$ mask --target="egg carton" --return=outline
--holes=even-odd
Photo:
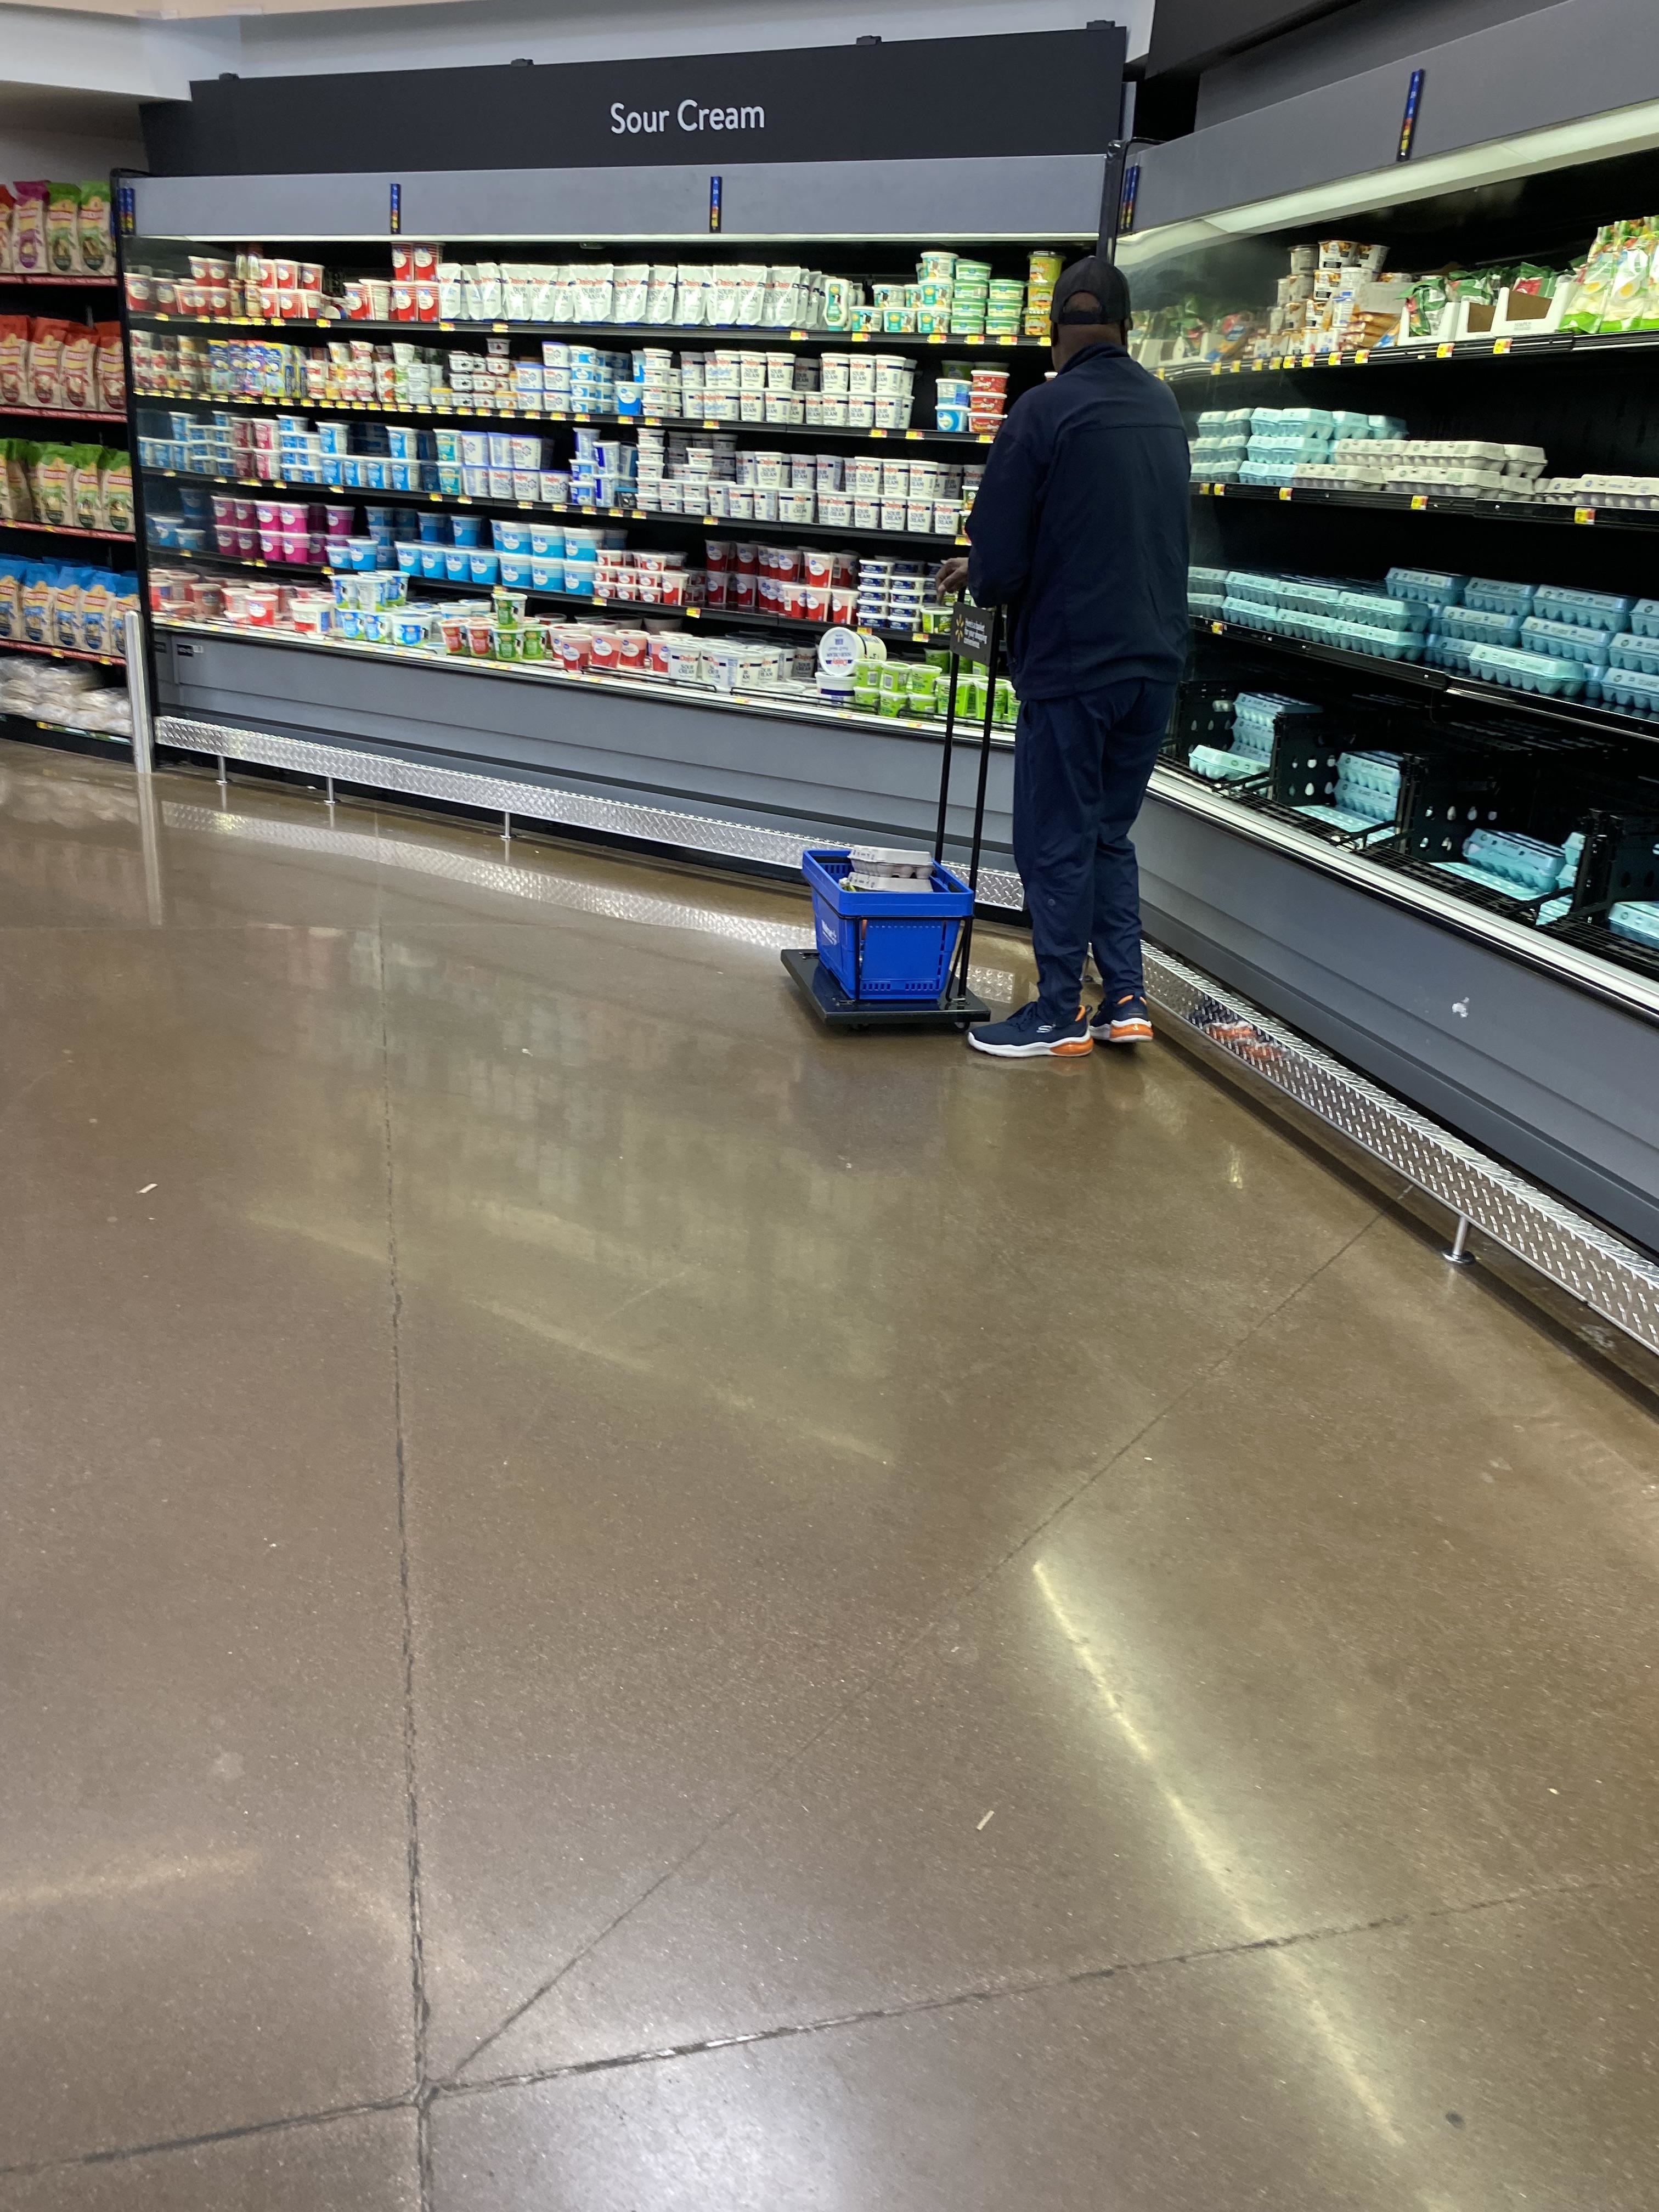
[[[1341,615],[1376,627],[1404,632],[1424,633],[1429,627],[1429,609],[1423,604],[1396,599],[1376,591],[1343,591],[1339,597],[1338,607]]]
[[[1212,781],[1243,781],[1262,774],[1262,763],[1257,759],[1206,745],[1194,745],[1188,757],[1188,764],[1196,773]]]
[[[1606,662],[1615,632],[1603,629],[1591,629],[1573,623],[1534,615],[1526,617],[1521,625],[1518,641],[1524,650],[1544,653],[1578,662]]]
[[[1229,571],[1225,574],[1224,590],[1230,599],[1253,600],[1264,605],[1271,605],[1276,602],[1279,580],[1254,572]]]
[[[1535,896],[1556,889],[1565,858],[1563,847],[1516,833],[1478,828],[1466,840],[1462,852],[1464,860],[1508,880],[1512,893]]]
[[[1242,465],[1237,474],[1240,483],[1282,488],[1294,483],[1295,464],[1288,460],[1267,460],[1253,459]]]
[[[1229,572],[1223,569],[1192,564],[1188,569],[1188,586],[1209,592],[1224,592]]]
[[[1587,476],[1583,481],[1583,503],[1614,511],[1650,511],[1659,507],[1659,478]]]
[[[1302,429],[1320,428],[1328,432],[1333,427],[1334,416],[1331,411],[1316,408],[1271,409],[1263,407],[1251,410],[1251,420],[1256,426],[1280,424]]]
[[[1224,595],[1219,593],[1195,592],[1189,589],[1188,599],[1189,612],[1200,618],[1214,620],[1224,618],[1226,603]]]
[[[1659,599],[1638,599],[1632,608],[1628,619],[1631,632],[1644,638],[1659,638]]]
[[[1502,443],[1478,441],[1419,440],[1409,441],[1409,449],[1425,459],[1453,462],[1478,462],[1492,464],[1501,469],[1507,458],[1507,449]]]
[[[1351,650],[1364,653],[1392,661],[1419,662],[1424,655],[1424,638],[1421,633],[1402,631],[1346,619],[1337,622],[1334,627],[1340,634],[1339,641]]]
[[[1503,611],[1474,606],[1467,601],[1462,605],[1440,609],[1436,624],[1443,637],[1462,639],[1474,643],[1515,646],[1521,641],[1523,617],[1520,612]]]
[[[1338,586],[1301,579],[1285,579],[1280,582],[1278,603],[1287,609],[1306,612],[1335,611],[1343,595]]]
[[[1431,606],[1461,603],[1468,579],[1461,574],[1398,567],[1389,568],[1385,580],[1389,596],[1420,601]]]
[[[1427,664],[1453,673],[1467,675],[1472,673],[1471,657],[1476,648],[1470,641],[1449,636],[1438,631],[1429,633],[1425,641],[1425,659]]]
[[[1607,917],[1608,927],[1613,933],[1659,951],[1659,903],[1643,902],[1618,902],[1609,908]]]
[[[1242,428],[1247,430],[1257,410],[1249,407],[1230,410],[1212,410],[1200,412],[1196,419],[1198,429],[1202,433]]]
[[[1207,462],[1194,460],[1190,470],[1190,480],[1194,483],[1237,483],[1241,477],[1241,465],[1237,462]]]
[[[1330,491],[1365,491],[1380,488],[1380,482],[1349,465],[1306,462],[1296,465],[1291,479],[1295,487]]]
[[[1230,596],[1223,599],[1222,619],[1238,627],[1254,629],[1271,629],[1273,626],[1274,610],[1257,601],[1237,599]]]
[[[1468,608],[1505,614],[1524,615],[1531,611],[1536,587],[1530,584],[1515,583],[1496,579],[1470,577],[1466,584],[1462,604]]]
[[[1583,692],[1586,671],[1582,664],[1557,657],[1512,648],[1478,646],[1471,650],[1470,668],[1472,675],[1525,694],[1550,698],[1576,698]]]
[[[1659,678],[1628,669],[1604,665],[1586,672],[1595,678],[1590,691],[1604,706],[1650,718],[1659,718]]]
[[[1425,493],[1465,492],[1498,497],[1514,490],[1499,471],[1470,464],[1408,460],[1401,468],[1389,473],[1385,488],[1391,492]]]
[[[1584,628],[1606,629],[1616,633],[1626,628],[1635,603],[1632,598],[1560,587],[1540,586],[1534,596],[1534,612],[1539,617]]]
[[[1582,477],[1540,477],[1529,482],[1528,495],[1535,503],[1574,507],[1589,503]]]

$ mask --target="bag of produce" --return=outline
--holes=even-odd
[[[7,186],[0,184],[0,275],[15,272],[15,246],[14,218],[16,204],[15,196]]]
[[[16,203],[13,212],[14,265],[17,274],[47,273],[46,210],[50,185],[46,182],[19,182],[14,187]]]
[[[26,315],[0,315],[0,405],[19,406],[27,402],[27,362],[29,336],[29,318]]]
[[[15,641],[22,638],[21,594],[25,572],[31,565],[18,556],[0,555],[0,640]]]
[[[92,404],[102,411],[123,413],[125,406],[125,376],[118,321],[94,324],[94,398]]]
[[[13,439],[0,441],[0,520],[27,522],[35,519],[29,477],[30,447],[27,441]]]
[[[130,534],[134,528],[131,465],[130,454],[124,449],[102,449],[100,491],[101,527]]]
[[[77,183],[52,182],[49,185],[46,213],[47,267],[52,274],[64,276],[80,273],[79,218],[82,191]]]
[[[21,583],[20,629],[23,641],[46,647],[52,642],[52,631],[53,590],[57,563],[28,563]]]
[[[1601,226],[1597,231],[1586,261],[1577,277],[1576,295],[1562,319],[1561,328],[1565,331],[1592,332],[1599,329],[1628,225],[1622,222]]]
[[[70,459],[70,492],[76,528],[99,531],[106,527],[103,489],[104,449],[95,445],[83,444],[67,448]]]
[[[56,409],[63,407],[63,360],[65,340],[76,327],[56,318],[37,317],[31,322],[27,357],[27,398],[35,406]]]
[[[1637,219],[1625,226],[1625,234],[1613,263],[1598,326],[1601,331],[1622,333],[1638,328],[1654,266],[1656,235],[1650,219]]]
[[[90,409],[95,402],[94,335],[91,325],[70,324],[64,325],[60,370],[64,406],[79,410]]]
[[[114,262],[109,187],[105,180],[82,183],[77,216],[77,240],[81,269],[88,274],[105,275],[112,270]]]
[[[71,457],[73,449],[61,445],[47,444],[35,447],[32,459],[31,485],[37,520],[58,527],[75,527],[73,494],[74,463]]]

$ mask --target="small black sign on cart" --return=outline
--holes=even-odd
[[[995,675],[1001,654],[1002,611],[974,607],[963,597],[954,610],[949,640],[949,676],[936,831],[933,848],[934,895],[960,922],[942,975],[924,996],[867,989],[863,951],[866,929],[879,922],[862,920],[854,909],[864,902],[856,893],[846,898],[847,914],[840,924],[851,950],[851,964],[843,957],[838,975],[830,963],[838,947],[826,942],[826,929],[836,927],[825,902],[839,895],[824,864],[850,874],[854,860],[849,848],[807,851],[803,866],[813,885],[821,949],[789,948],[781,952],[782,963],[808,1005],[827,1026],[842,1029],[908,1028],[962,1030],[989,1018],[990,1009],[968,986],[994,708]],[[943,867],[962,663],[974,663],[986,671],[985,702],[980,739],[969,859],[965,879]],[[921,922],[921,899],[929,895],[913,891],[896,902]],[[876,893],[881,919],[896,920],[892,896]]]

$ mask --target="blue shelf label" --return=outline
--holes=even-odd
[[[1396,160],[1403,162],[1411,157],[1418,120],[1420,100],[1425,75],[1423,68],[1418,67],[1411,74],[1402,120]]]
[[[401,184],[393,180],[389,185],[389,228],[392,234],[399,234],[401,230]]]
[[[721,228],[722,197],[723,181],[721,175],[715,174],[710,176],[708,229],[711,234],[719,233]]]

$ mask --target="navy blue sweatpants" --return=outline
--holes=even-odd
[[[1110,1000],[1143,989],[1137,862],[1130,838],[1173,708],[1176,685],[1133,679],[1076,696],[1022,703],[1017,731],[1013,801],[1015,856],[1031,916],[1041,1001],[1046,1016],[1070,1021],[1079,1009],[1085,955],[1091,948]]]

